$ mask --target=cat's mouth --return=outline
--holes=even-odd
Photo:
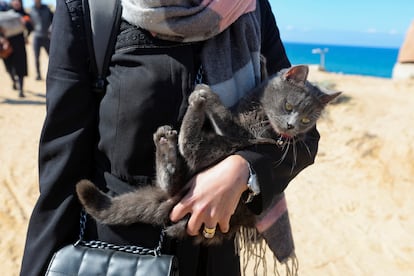
[[[270,124],[275,132],[279,135],[279,138],[289,140],[295,136],[296,135],[294,135],[290,133],[286,132],[286,129],[281,128],[275,123],[270,120]]]
[[[283,133],[279,133],[279,137],[276,142],[277,145],[281,147],[283,147],[288,143],[291,141],[294,136],[288,135],[290,134]]]
[[[294,136],[291,135],[287,133],[279,133],[280,137],[280,138],[285,139],[290,139],[294,137]]]

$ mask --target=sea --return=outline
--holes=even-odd
[[[391,78],[393,68],[397,60],[399,48],[382,48],[355,46],[327,45],[328,44],[310,44],[300,43],[284,42],[285,48],[290,61],[293,65],[302,64],[311,64],[324,65],[325,71],[345,74],[371,76],[385,78]]]

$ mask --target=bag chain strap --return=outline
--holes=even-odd
[[[201,64],[197,72],[195,79],[195,84],[202,84],[203,82],[203,78],[204,72],[203,67]]]
[[[138,246],[130,245],[117,245],[97,240],[87,241],[83,240],[85,232],[87,218],[87,214],[83,208],[80,216],[80,227],[79,240],[73,245],[76,246],[80,244],[92,248],[109,249],[124,252],[142,255],[146,255],[161,256],[161,248],[164,240],[165,234],[165,229],[161,229],[160,239],[157,247],[153,249]]]

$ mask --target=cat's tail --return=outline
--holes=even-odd
[[[114,197],[110,197],[101,191],[91,182],[87,180],[81,180],[76,186],[76,190],[78,197],[86,212],[99,222],[105,224],[113,225],[120,224],[126,225],[138,222],[149,224],[162,226],[169,221],[169,213],[177,200],[171,198],[165,191],[158,187],[152,186],[148,186],[140,188],[131,192]]]

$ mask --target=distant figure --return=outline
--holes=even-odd
[[[50,38],[50,32],[53,16],[52,12],[47,5],[42,4],[42,0],[34,0],[35,4],[32,8],[30,15],[34,26],[33,39],[33,46],[35,62],[37,77],[36,75],[36,80],[42,80],[40,69],[40,51],[42,47],[46,50],[47,54],[49,54]]]
[[[4,11],[8,10],[8,5],[6,1],[4,1],[0,0],[0,11]]]
[[[33,29],[33,26],[31,22],[30,17],[25,11],[21,0],[11,0],[10,4],[11,8],[16,12],[21,15],[21,21],[25,28],[25,31],[15,35],[8,37],[8,39],[13,49],[13,53],[8,57],[4,59],[4,63],[9,74],[12,80],[13,89],[19,90],[19,97],[25,97],[23,90],[24,77],[28,75],[27,60],[26,45],[27,37]]]

